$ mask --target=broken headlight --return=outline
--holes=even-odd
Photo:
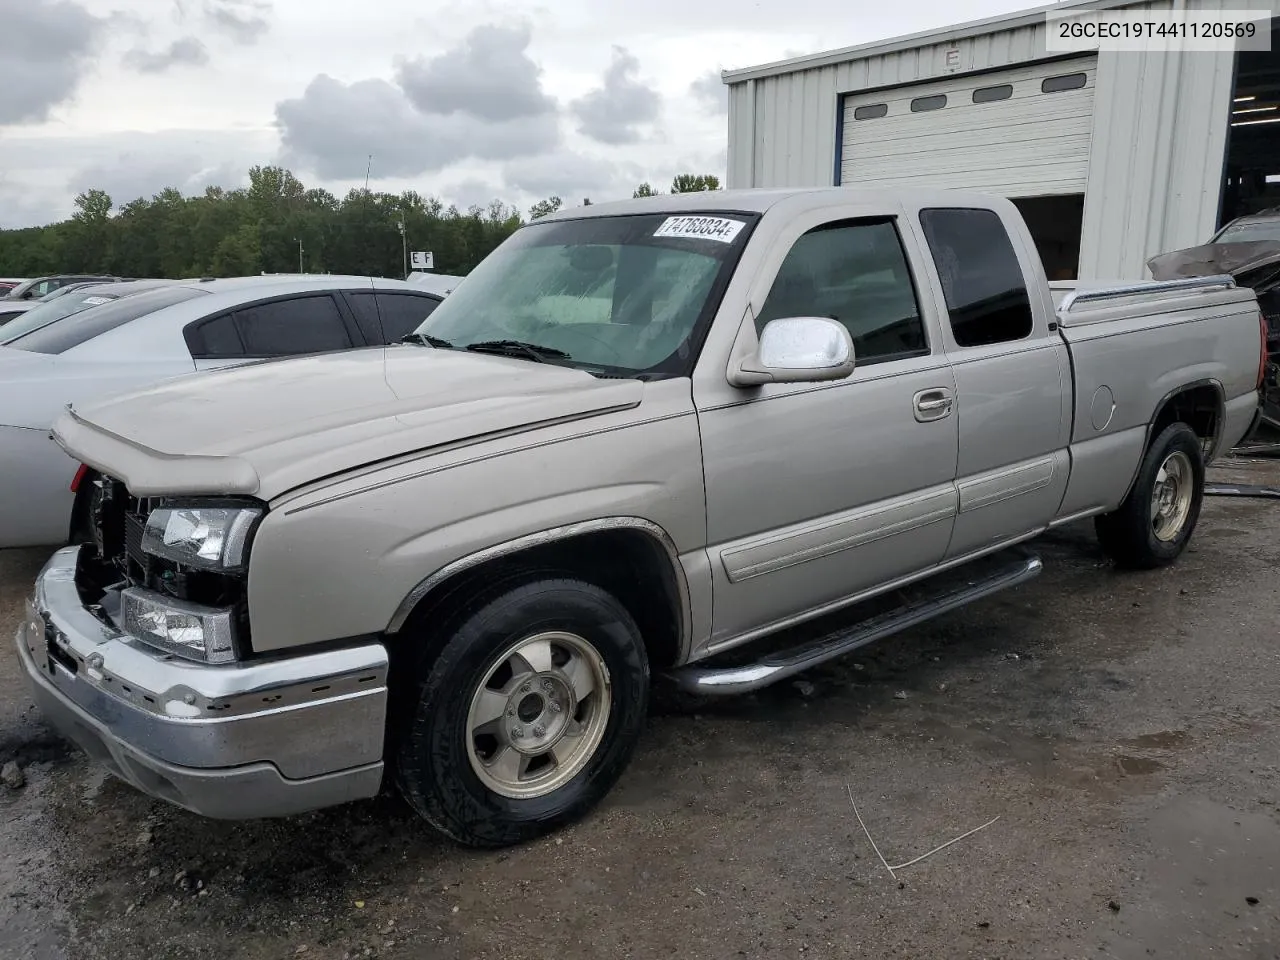
[[[182,657],[212,663],[226,663],[237,659],[233,639],[232,611],[178,601],[146,590],[132,588],[124,591],[121,596],[123,622],[125,631],[147,644]]]
[[[234,507],[163,506],[150,512],[142,536],[141,549],[146,553],[192,567],[217,572],[235,572],[243,569],[247,561],[247,547],[253,527],[262,514],[262,509]]]

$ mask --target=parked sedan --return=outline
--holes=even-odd
[[[5,301],[28,300],[36,300],[61,287],[72,283],[83,282],[112,282],[120,279],[107,275],[59,275],[36,278],[22,282],[9,291],[0,300]]]
[[[389,344],[411,333],[443,299],[401,281],[329,276],[263,276],[206,281],[181,281],[112,300],[9,338],[0,327],[0,481],[0,547],[56,545],[67,541],[86,508],[88,487],[83,472],[49,437],[50,424],[69,402],[82,402],[180,375],[249,361]]]
[[[20,337],[69,316],[115,300],[180,282],[172,280],[139,280],[119,283],[75,285],[63,288],[38,301],[28,302],[26,311],[6,321],[0,318],[0,345]]]

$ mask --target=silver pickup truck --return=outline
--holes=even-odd
[[[1205,463],[1243,438],[1257,415],[1263,327],[1254,294],[1222,278],[1065,291],[1056,307],[1031,238],[1012,203],[978,194],[851,190],[743,191],[651,198],[562,212],[520,229],[470,275],[405,344],[266,363],[188,377],[64,413],[55,437],[95,478],[80,485],[93,542],[56,553],[40,576],[17,645],[44,715],[116,774],[146,792],[214,818],[277,816],[371,796],[391,782],[429,823],[460,842],[487,847],[521,842],[584,814],[617,782],[643,730],[653,674],[704,696],[752,690],[1036,575],[1041,561],[1018,545],[1057,525],[1094,516],[1104,548],[1123,566],[1153,567],[1176,559],[1198,522]]]

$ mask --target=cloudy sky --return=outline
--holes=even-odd
[[[173,185],[187,194],[211,184],[239,186],[251,164],[284,163],[308,185],[322,185],[339,194],[363,182],[372,157],[370,187],[393,191],[410,188],[465,207],[497,198],[521,207],[555,193],[574,203],[627,196],[643,179],[665,186],[677,171],[724,173],[727,120],[719,71],[985,17],[1033,5],[1015,0],[905,0],[896,4],[821,0],[316,0],[0,0],[0,226],[30,225],[66,217],[75,193],[94,186],[107,190],[118,205]]]

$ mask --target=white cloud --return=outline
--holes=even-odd
[[[0,218],[10,225],[70,211],[73,194],[92,176],[123,191],[150,195],[168,185],[198,184],[205,170],[246,170],[252,163],[295,162],[307,186],[326,186],[339,196],[362,179],[371,152],[374,188],[472,199],[490,191],[521,208],[553,191],[570,203],[627,196],[641,179],[665,189],[677,171],[722,173],[727,125],[713,71],[775,60],[797,50],[830,49],[1021,9],[1026,0],[932,0],[855,12],[839,0],[803,0],[744,6],[737,0],[653,0],[642,9],[614,0],[384,0],[362,6],[336,0],[0,0],[0,120],[4,162],[0,185]],[[207,63],[191,50],[182,67],[140,73],[130,50],[162,57],[184,38],[196,38],[207,52]],[[44,26],[17,28],[37,16]]]

